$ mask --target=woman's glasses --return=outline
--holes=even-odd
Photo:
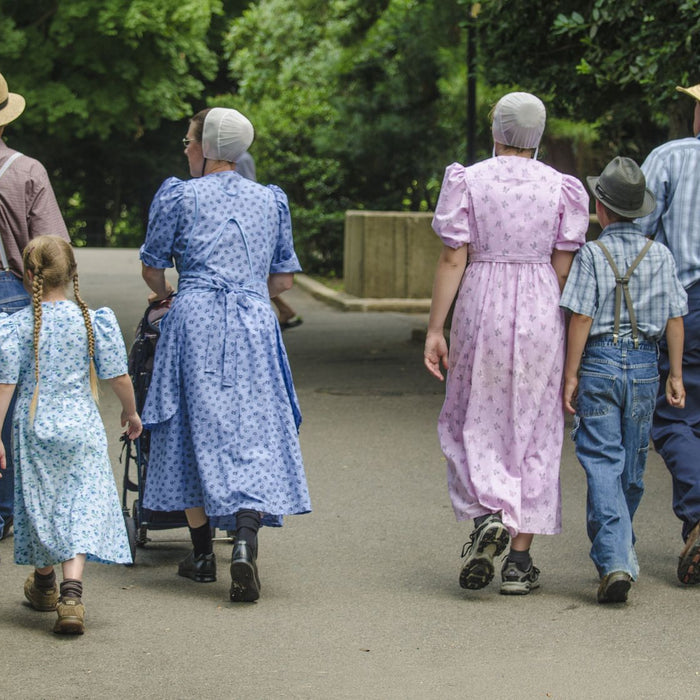
[[[186,137],[182,139],[182,143],[185,148],[189,147],[187,146],[195,139],[186,138]]]

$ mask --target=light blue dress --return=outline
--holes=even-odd
[[[33,333],[34,325],[32,306],[0,319],[0,383],[17,384],[17,400],[13,416],[13,440],[16,469],[15,484],[14,547],[16,564],[28,564],[40,568],[68,560],[83,552],[88,559],[102,562],[131,563],[131,557],[126,529],[107,449],[105,429],[90,390],[87,334],[80,308],[73,301],[43,302],[39,357],[40,383],[38,403],[33,423],[29,419],[29,409],[35,386]],[[90,311],[95,337],[95,364],[98,376],[103,379],[113,378],[127,373],[126,349],[115,315],[109,308]]]
[[[244,508],[263,512],[263,524],[280,526],[284,515],[309,512],[310,502],[297,433],[301,417],[279,325],[269,302],[267,280],[270,273],[292,273],[301,269],[293,247],[290,216],[286,196],[277,186],[264,187],[231,170],[185,181],[172,177],[163,183],[152,203],[146,240],[140,251],[142,263],[161,270],[176,265],[179,275],[178,294],[161,324],[151,384],[142,417],[151,434],[149,465],[144,498],[145,508],[167,511],[203,506],[213,527],[235,530],[235,513]]]

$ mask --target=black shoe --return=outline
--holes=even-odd
[[[231,576],[230,601],[235,602],[254,602],[260,597],[260,583],[253,548],[244,540],[237,540],[234,545],[230,570]]]
[[[599,603],[621,603],[626,602],[631,585],[631,577],[626,571],[613,571],[602,578],[597,593],[597,599]]]
[[[194,550],[178,565],[178,574],[197,582],[216,582],[216,561],[214,553],[208,554],[201,554],[195,557]]]

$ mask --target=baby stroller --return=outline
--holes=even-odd
[[[135,563],[136,548],[145,546],[149,540],[147,531],[186,527],[187,523],[184,511],[173,511],[169,512],[153,511],[142,506],[144,490],[147,476],[150,444],[150,433],[145,428],[141,435],[133,441],[125,436],[121,437],[124,443],[120,460],[124,462],[124,470],[122,504],[132,557]],[[128,370],[134,387],[137,410],[140,415],[144,406],[152,375],[155,350],[160,333],[159,329],[160,323],[170,307],[173,295],[168,298],[151,303],[146,310],[137,328],[134,342],[129,353],[128,362]],[[127,497],[132,492],[138,493],[132,504],[130,513],[127,503]],[[134,470],[134,481],[131,474],[133,464]]]

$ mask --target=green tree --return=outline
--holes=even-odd
[[[132,227],[142,231],[142,217],[160,179],[182,168],[181,139],[183,118],[193,112],[193,103],[202,99],[206,81],[215,78],[218,69],[217,56],[208,45],[211,19],[223,10],[221,0],[108,0],[98,3],[87,0],[4,0],[0,6],[0,24],[3,34],[0,44],[0,66],[12,89],[23,94],[28,102],[25,114],[6,131],[10,144],[40,158],[49,171],[60,201],[71,203],[64,211],[75,242],[100,245],[128,240]]]
[[[491,0],[483,3],[481,40],[482,76],[489,83],[509,81],[520,84],[545,97],[556,116],[595,125],[598,135],[596,154],[597,166],[603,165],[614,154],[620,153],[642,160],[651,148],[667,138],[687,134],[691,107],[675,93],[674,85],[698,82],[697,56],[700,49],[700,3],[696,0],[589,0],[585,3],[569,1],[536,4],[523,0]]]

